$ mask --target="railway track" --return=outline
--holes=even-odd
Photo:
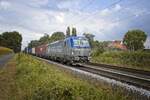
[[[108,68],[115,69],[122,71],[127,71],[128,72],[135,73],[138,74],[136,73],[146,75],[150,77],[150,71],[139,70],[137,69],[129,68],[121,67],[113,65],[101,64],[93,63],[89,62],[91,63],[88,63],[88,65],[96,66]]]
[[[150,91],[150,73],[147,71],[143,71],[127,68],[113,66],[101,64],[97,64],[91,63],[85,64],[79,63],[75,66],[71,66],[62,64],[57,62],[46,60],[47,59],[37,58],[39,59],[49,63],[54,64],[58,66],[63,66],[72,67],[76,69],[82,70],[90,73],[102,76],[120,81],[134,86],[145,89],[149,91]]]
[[[102,76],[117,80],[123,82],[127,83],[131,85],[137,86],[138,87],[143,88],[150,91],[150,73],[148,71],[144,71],[138,70],[127,68],[120,67],[108,65],[100,64],[88,63],[90,64],[77,64],[80,66],[76,68],[78,68],[78,69],[90,72],[91,73],[97,74]]]

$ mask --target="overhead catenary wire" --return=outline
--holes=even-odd
[[[120,0],[118,1],[117,1],[113,3],[112,3],[109,5],[100,10],[96,11],[91,14],[90,15],[89,17],[85,16],[87,17],[84,17],[78,21],[76,21],[78,22],[74,24],[71,26],[75,26],[86,20],[87,20],[92,17],[94,17],[91,15],[95,15],[99,12],[112,7],[115,5],[116,5],[122,2],[123,1],[125,0]]]
[[[77,22],[72,24],[73,25],[68,25],[71,26],[77,26],[75,25],[79,24],[84,21],[90,18],[90,17],[94,17],[92,15],[94,15],[98,13],[96,12],[100,12],[100,11],[96,11],[91,14],[91,16],[87,17],[87,16],[82,18],[78,21]],[[114,5],[118,4],[123,1],[125,0],[119,0],[115,2],[110,4],[111,5],[108,5],[102,9],[100,10],[103,11],[101,10],[107,9],[114,6]],[[85,6],[80,10],[84,11],[84,9],[88,7],[88,5],[92,5],[90,4],[95,0],[92,0],[88,3],[89,4]],[[55,30],[57,30],[57,28],[52,29]]]
[[[84,19],[84,17],[78,21],[76,21],[78,22],[72,25],[75,25],[80,24],[82,22],[88,19],[89,18],[94,17],[92,15],[98,14],[96,13],[99,12],[105,9],[107,9],[114,6],[114,5],[118,4],[124,0],[119,0],[119,1],[112,3],[112,4],[105,7],[101,10],[99,11],[97,11],[91,14],[91,16],[87,17],[87,15]],[[124,18],[120,19],[119,19],[112,21],[112,23],[116,23],[121,22],[127,20],[129,20],[131,18],[137,16],[135,15],[131,15]],[[137,2],[132,2],[134,3],[130,3],[132,4],[139,3]],[[88,5],[87,4],[87,6],[88,6]],[[124,7],[124,9],[125,9],[125,8]],[[141,16],[141,15],[140,14],[140,16]]]
[[[122,19],[116,20],[114,20],[111,24],[119,23],[127,20],[132,20],[133,17],[137,17],[145,15],[150,15],[150,12],[147,13],[138,15],[139,16],[134,15],[128,16]],[[106,30],[101,30],[103,31],[98,31],[100,32],[104,32]],[[111,38],[111,36],[107,35],[107,37]],[[142,25],[141,24],[141,26],[142,26]]]
[[[115,2],[101,10],[102,12],[102,10],[107,9],[123,1],[124,0],[120,0],[116,2]],[[79,22],[80,23],[86,20],[91,17],[94,17],[92,15],[96,15],[98,13],[96,12],[101,12],[99,11],[94,12],[93,14],[91,14],[91,16],[85,18],[84,17],[82,21],[82,18]],[[127,17],[123,18],[126,20],[128,19],[126,18],[134,17],[136,15],[132,15]],[[140,2],[137,2],[141,0],[137,0],[137,1],[131,3],[131,4],[135,4],[134,5]],[[112,21],[115,23],[115,22],[119,22],[120,20],[120,22],[124,20],[120,19],[119,20],[115,21],[117,20]],[[128,9],[126,8],[122,8],[122,10]],[[76,25],[79,23],[77,21],[77,23],[73,24]]]
[[[142,12],[141,14],[137,15],[134,14],[123,18],[111,21],[113,25],[113,23],[119,23],[129,19],[128,20],[134,17],[138,17],[143,15],[149,15],[150,13],[143,14]],[[130,4],[134,4],[139,2],[134,2]],[[101,31],[102,32],[105,30]],[[119,1],[118,1],[119,2]],[[141,14],[142,14],[142,15]],[[81,22],[80,22],[81,23]]]
[[[118,13],[119,13],[124,10],[124,11],[128,9],[128,7],[122,7],[121,10],[116,10],[118,11],[113,12],[113,14]],[[136,1],[129,3],[128,6],[130,5],[134,5],[135,7],[135,4],[140,4],[138,3],[142,1],[140,0],[136,0]],[[105,17],[107,16],[106,14]]]
[[[79,10],[84,11],[84,9],[87,9],[91,4],[92,6],[92,4],[94,0],[89,0],[89,3],[83,6],[83,7]]]
[[[100,10],[98,10],[94,12],[91,14],[90,15],[88,18],[87,16],[82,18],[78,21],[76,21],[78,22],[73,24],[76,25],[92,17],[94,16],[92,15],[95,15],[99,12],[105,10],[103,9],[107,9],[114,6],[114,5],[118,4],[123,1],[125,0],[121,0],[117,1],[113,3],[112,3],[109,5]]]

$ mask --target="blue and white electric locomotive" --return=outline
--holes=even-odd
[[[90,58],[90,54],[91,50],[88,39],[84,37],[74,36],[72,36],[60,41],[57,41],[53,43],[48,44],[47,50],[47,54],[46,54],[49,58],[57,60],[64,62],[76,63],[81,62],[88,62]]]

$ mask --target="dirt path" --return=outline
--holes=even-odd
[[[16,70],[16,63],[15,59],[7,60],[9,59],[13,56],[12,55],[6,56],[4,57],[6,57],[5,60],[6,61],[9,61],[5,63],[5,67],[1,68],[0,69],[0,100],[16,100],[17,98],[14,97],[17,95],[19,95],[16,88],[17,88],[16,85],[15,81],[16,77],[15,78]],[[21,99],[17,99],[19,100],[21,100]],[[0,59],[2,59],[1,57]],[[12,98],[13,97],[15,98]]]
[[[14,55],[13,53],[10,54],[1,56],[0,59],[0,67],[1,67],[7,63]]]

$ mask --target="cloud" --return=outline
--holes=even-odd
[[[116,4],[114,8],[115,11],[117,11],[121,10],[122,7],[118,4]]]
[[[136,12],[137,15],[146,10],[140,11],[143,10],[139,8],[135,10],[130,8],[131,10],[127,9],[123,10],[125,12],[121,13],[121,16],[116,16],[116,13],[121,12],[123,8],[123,6],[119,4],[117,4],[111,8],[107,8],[103,10],[99,10],[95,9],[90,11],[85,11],[80,10],[86,5],[80,0],[28,0],[30,1],[22,0],[5,0],[0,1],[0,32],[16,30],[20,32],[23,36],[23,46],[27,45],[27,41],[33,40],[34,39],[38,39],[46,33],[50,34],[50,35],[55,31],[61,31],[65,32],[67,26],[73,26],[77,28],[78,34],[82,34],[85,32],[89,32],[94,34],[98,40],[109,40],[117,38],[123,38],[118,34],[125,30],[127,31],[127,29],[131,22],[128,21],[120,23],[118,22],[113,22],[114,19],[119,19],[125,16],[132,15],[133,15],[136,10],[137,14]],[[87,0],[83,1],[87,2]],[[91,8],[95,5],[91,6]]]
[[[61,0],[63,1],[59,0],[58,0],[60,3],[59,2],[57,6],[59,6],[57,7],[61,9],[66,8],[72,9],[80,5],[81,1],[79,0]]]
[[[35,7],[43,6],[48,4],[48,0],[30,0],[29,4],[32,6],[37,6]]]
[[[64,14],[63,13],[59,13],[59,14],[55,16],[56,19],[59,23],[63,23],[64,21]]]
[[[4,10],[8,9],[11,5],[9,2],[5,1],[0,1],[0,9]]]
[[[105,9],[101,11],[101,13],[100,11],[101,15],[105,16],[109,14],[110,14],[110,10],[109,9]]]
[[[122,9],[122,7],[118,4],[117,3],[114,7],[103,9],[105,10],[100,11],[100,15],[105,16],[107,16],[113,14],[113,13],[118,11]]]
[[[11,29],[17,29],[18,26],[18,31],[20,31],[23,35],[24,39],[23,41],[23,45],[26,45],[26,41],[28,41],[34,39],[38,39],[34,37],[38,37],[41,36],[45,33],[53,34],[52,33],[52,32],[57,31],[61,31],[65,32],[67,26],[75,26],[80,35],[84,33],[82,32],[90,32],[96,35],[96,36],[101,35],[105,36],[106,33],[104,32],[108,32],[113,28],[119,24],[113,23],[109,20],[105,19],[101,19],[98,13],[87,20],[83,19],[84,18],[88,18],[86,17],[91,16],[91,13],[85,12],[84,13],[80,11],[76,10],[76,11],[71,10],[67,11],[63,11],[51,9],[39,8],[35,8],[43,5],[47,5],[48,1],[47,0],[43,3],[42,3],[38,0],[30,0],[33,2],[24,2],[24,4],[20,4],[20,2],[9,2],[10,4],[12,3],[13,5],[13,7],[9,8],[10,12],[10,14],[6,16],[8,17],[3,17],[4,19],[0,21],[3,21],[3,25],[8,28]],[[59,4],[57,6],[62,9],[65,8],[65,9],[74,4],[69,1],[65,1],[60,3],[56,2]],[[31,6],[34,1],[38,1],[32,6]],[[112,10],[120,8],[117,5],[114,9]],[[105,31],[105,26],[107,26],[107,31]],[[75,2],[76,2],[76,4],[80,3],[77,1],[72,1]],[[9,25],[13,25],[15,27],[10,27]],[[104,13],[106,12],[107,14],[107,10],[105,11],[104,9]],[[12,17],[14,20],[13,22],[11,19]],[[15,13],[15,17],[14,15],[13,13]]]

